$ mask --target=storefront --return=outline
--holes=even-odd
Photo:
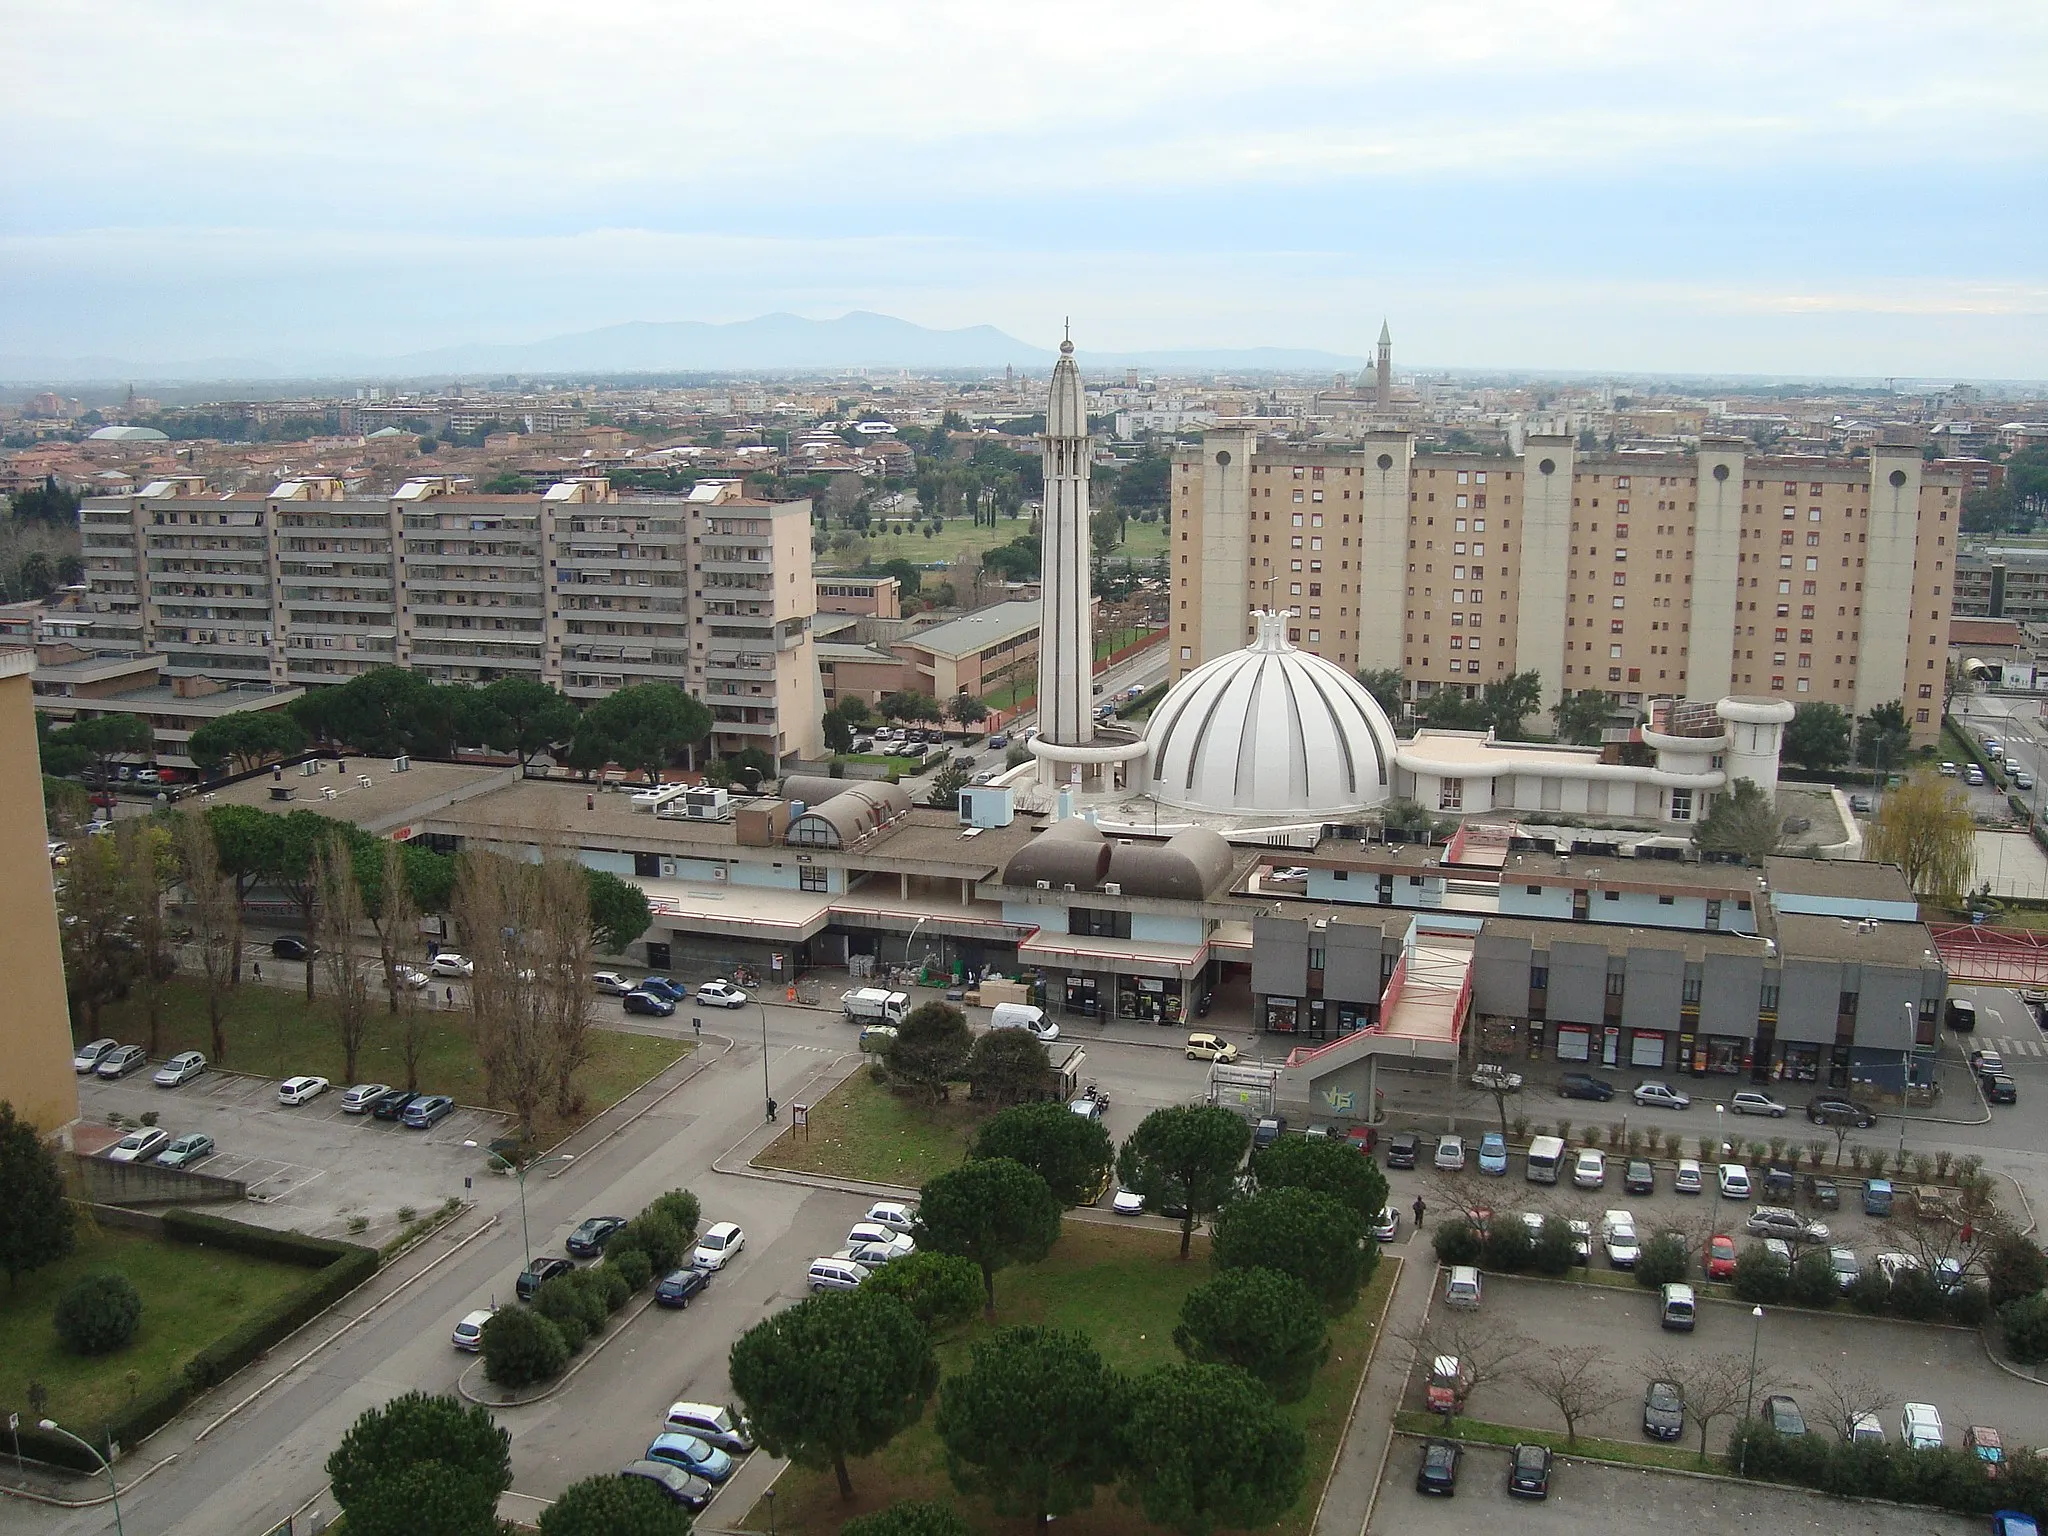
[[[1300,1032],[1304,1022],[1305,1009],[1303,999],[1268,995],[1262,999],[1261,1025],[1264,1030],[1271,1033],[1292,1034]]]
[[[1704,1041],[1704,1071],[1710,1074],[1729,1075],[1741,1075],[1747,1072],[1751,1043],[1749,1039],[1741,1037],[1707,1036]]]
[[[1177,977],[1118,976],[1116,983],[1116,1016],[1120,1019],[1164,1025],[1176,1025],[1184,1018],[1184,983]]]
[[[1070,973],[1065,977],[1061,995],[1063,1012],[1090,1018],[1101,1017],[1101,991],[1098,978],[1092,975]]]
[[[1784,1042],[1776,1074],[1780,1081],[1799,1083],[1819,1083],[1825,1055],[1833,1054],[1818,1043]]]
[[[1561,1024],[1556,1026],[1556,1057],[1561,1062],[1585,1063],[1592,1059],[1593,1041],[1593,1031],[1589,1026]]]
[[[1635,1030],[1630,1033],[1629,1043],[1628,1066],[1638,1069],[1661,1070],[1666,1066],[1670,1037],[1666,1031]]]

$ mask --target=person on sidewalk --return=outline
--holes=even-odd
[[[1427,1207],[1423,1198],[1419,1194],[1415,1200],[1412,1207],[1416,1229],[1420,1231],[1424,1225]]]

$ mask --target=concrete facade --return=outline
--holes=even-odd
[[[72,1123],[79,1115],[76,1077],[70,1064],[73,1048],[46,831],[30,679],[35,663],[32,650],[0,651],[0,808],[0,866],[12,874],[0,887],[0,929],[9,984],[9,1006],[0,1015],[0,1098],[12,1103],[17,1113],[48,1134]]]

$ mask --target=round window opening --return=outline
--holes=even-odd
[[[1556,466],[1554,460],[1545,457],[1538,465],[1539,472],[1547,476],[1554,473]]]
[[[1725,481],[1729,476],[1729,467],[1724,463],[1715,465],[1712,472],[1713,478],[1719,481]]]
[[[1394,463],[1392,455],[1384,452],[1377,457],[1377,467],[1383,471],[1391,469]]]
[[[1225,467],[1229,465],[1231,461],[1231,454],[1226,450],[1218,452],[1215,457],[1216,464],[1220,467]]]
[[[1889,482],[1894,489],[1901,488],[1906,484],[1908,478],[1906,472],[1900,469],[1894,469],[1889,476]]]

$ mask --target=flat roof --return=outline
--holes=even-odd
[[[1555,943],[1574,943],[1604,946],[1610,954],[1624,954],[1633,947],[1683,951],[1689,960],[1699,960],[1710,954],[1764,956],[1767,952],[1763,939],[1741,935],[1520,917],[1487,915],[1481,936],[1523,938],[1537,948],[1547,949]]]
[[[905,633],[891,643],[950,657],[968,656],[1040,628],[1041,606],[1037,600],[1011,600],[920,630]]]
[[[1582,854],[1568,857],[1533,850],[1510,853],[1501,871],[1502,883],[1566,882],[1612,888],[1638,887],[1722,891],[1748,899],[1757,897],[1756,871],[1746,866],[1710,863],[1693,860]]]
[[[145,672],[155,674],[165,663],[166,657],[153,654],[146,656],[93,655],[66,662],[38,662],[34,674],[35,680],[50,682],[89,682],[128,674]]]
[[[1940,967],[1941,961],[1930,931],[1921,923],[1875,921],[1867,923],[1838,917],[1780,913],[1775,922],[1781,956],[1919,968]]]
[[[896,666],[902,665],[902,658],[874,646],[853,642],[814,639],[813,650],[819,661],[872,663]]]
[[[1867,861],[1814,859],[1772,855],[1765,860],[1764,877],[1770,889],[1806,896],[1913,904],[1917,901],[1899,866]]]
[[[308,776],[296,766],[284,767],[281,778],[266,773],[203,792],[202,802],[247,805],[279,814],[304,809],[352,822],[364,830],[380,835],[425,819],[454,800],[482,792],[518,773],[516,768],[415,761],[406,773],[392,773],[389,759],[354,756],[336,762],[320,759],[320,772]],[[293,792],[289,800],[272,799],[271,789],[279,783]],[[337,793],[331,802],[321,792],[332,787]],[[358,783],[360,775],[373,781],[367,789]]]
[[[44,695],[37,701],[78,710],[133,713],[219,716],[247,710],[277,708],[302,696],[305,689],[295,686],[272,689],[230,688],[196,697],[177,694],[170,685],[158,685],[106,696]]]

